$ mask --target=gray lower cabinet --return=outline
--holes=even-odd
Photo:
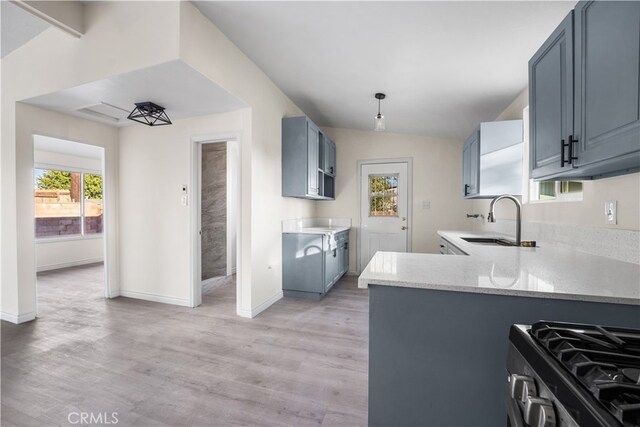
[[[335,245],[330,241],[331,237],[323,234],[287,233],[282,234],[283,256],[283,292],[285,297],[294,297],[318,300],[322,298],[331,288],[348,270],[348,231],[335,234]]]
[[[398,287],[369,284],[369,343],[368,426],[410,426],[493,427],[506,425],[506,408],[504,399],[507,383],[506,365],[509,329],[512,324],[529,324],[541,320],[550,320],[637,328],[639,320],[638,306],[550,299]]]
[[[560,25],[529,62],[530,118],[530,176],[535,179],[593,179],[633,172],[640,170],[640,1],[580,1],[574,10]]]
[[[286,197],[294,197],[318,200],[335,200],[335,180],[336,148],[335,143],[328,138],[308,117],[303,117],[282,118],[282,195]]]

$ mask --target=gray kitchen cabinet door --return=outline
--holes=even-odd
[[[335,143],[331,140],[327,138],[328,144],[326,148],[326,167],[325,172],[330,175],[335,176],[336,170],[336,148]]]
[[[479,140],[479,129],[476,129],[465,142],[463,150],[463,193],[464,197],[470,197],[476,195],[479,190],[479,157],[480,153]]]
[[[344,242],[342,252],[343,250],[342,265],[342,274],[344,274],[348,273],[349,267],[349,247],[348,232]]]
[[[313,293],[318,295],[324,292],[324,279],[323,240],[324,236],[315,234],[288,233],[283,235],[283,290],[302,293],[304,292]]]
[[[332,250],[328,248],[328,242],[325,253],[325,272],[324,279],[325,287],[324,292],[328,291],[329,289],[335,282],[338,277],[339,271],[338,248]]]
[[[308,194],[313,195],[319,195],[320,185],[318,177],[319,155],[320,134],[319,130],[315,125],[308,121],[307,146],[308,144],[307,159],[308,189]]]
[[[540,178],[556,175],[572,167],[568,162],[568,139],[573,132],[573,10],[562,22],[529,61],[530,131],[530,178]]]
[[[607,164],[597,168],[597,172],[612,173],[617,169],[640,166],[640,110],[640,1],[611,1],[603,2],[585,1],[577,4],[575,11],[575,132],[578,140],[577,167],[593,170],[597,163]]]

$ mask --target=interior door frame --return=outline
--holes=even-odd
[[[236,284],[236,306],[239,311],[241,302],[241,273],[242,269],[241,250],[241,215],[242,211],[241,186],[241,141],[239,133],[225,133],[221,134],[195,136],[191,138],[191,176],[190,189],[186,192],[189,198],[190,224],[190,290],[189,303],[190,307],[196,307],[202,303],[201,256],[201,241],[200,237],[201,223],[201,185],[202,163],[202,145],[212,143],[227,143],[227,155],[228,177],[231,176],[231,184],[227,178],[227,200],[231,199],[233,218],[227,215],[227,237],[230,231],[229,223],[235,219],[235,254],[231,254],[229,238],[227,241],[227,274],[230,274],[230,255],[235,256]],[[229,193],[229,190],[230,184],[233,190]]]
[[[108,220],[112,214],[109,204],[112,190],[109,185],[109,180],[112,178],[107,169],[107,147],[75,138],[56,135],[48,132],[32,131],[30,137],[31,163],[31,175],[33,178],[36,166],[55,168],[61,168],[64,170],[65,166],[39,163],[35,163],[35,138],[39,136],[59,139],[75,143],[99,148],[101,151],[101,169],[100,174],[102,178],[103,205],[102,234],[99,238],[103,239],[103,284],[104,298],[109,299],[119,296],[118,290],[112,290],[111,276],[109,273],[111,265],[116,262],[109,255],[109,249],[111,248],[110,237],[111,228]],[[35,311],[34,316],[39,317],[38,295],[39,297],[37,277],[38,270],[37,263],[37,240],[35,237],[35,224],[33,232],[29,237],[32,241],[34,257],[33,267]],[[75,168],[71,168],[75,171],[83,173],[98,173],[89,169]],[[35,222],[35,202],[33,196],[31,199],[31,212]],[[82,223],[81,229],[84,231],[84,212],[81,213]],[[95,239],[99,237],[85,237],[83,233],[81,239]],[[118,237],[116,235],[114,241],[117,244]]]
[[[361,266],[360,254],[362,249],[362,202],[362,169],[364,165],[384,164],[407,163],[407,224],[408,228],[407,239],[407,252],[412,252],[412,234],[413,226],[412,222],[413,200],[413,157],[404,157],[402,158],[374,159],[357,160],[357,169],[356,173],[357,177],[358,199],[358,224],[357,231],[356,264],[358,274],[361,274],[363,266]]]

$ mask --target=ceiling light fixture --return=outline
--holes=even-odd
[[[385,126],[385,122],[384,117],[380,112],[380,101],[386,97],[387,96],[383,93],[376,93],[374,98],[378,99],[378,112],[376,116],[374,118],[374,131],[385,131],[386,127]]]
[[[143,102],[141,103],[135,103],[136,106],[130,114],[129,113],[128,119],[151,126],[168,125],[173,124],[165,112],[163,107],[160,106],[151,102]]]

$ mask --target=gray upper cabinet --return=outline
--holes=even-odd
[[[479,187],[479,153],[480,155],[479,140],[480,131],[479,128],[474,131],[464,143],[463,152],[463,193],[464,197],[473,197],[478,193]]]
[[[640,1],[608,1],[604,2],[581,1],[529,62],[530,112],[530,176],[535,179],[592,179],[634,172],[640,168]]]
[[[324,167],[323,168],[324,172],[328,175],[335,176],[336,150],[335,143],[331,139],[324,135],[323,142]]]
[[[320,188],[318,176],[319,155],[320,145],[320,133],[318,128],[308,120],[307,125],[308,130],[307,135],[307,172],[308,194],[315,196],[319,195]]]
[[[570,168],[568,161],[563,155],[569,135],[573,134],[573,12],[571,12],[545,42],[539,50],[529,62],[530,120],[530,165],[532,178],[543,178],[560,173],[566,168]]]
[[[579,2],[575,9],[575,104],[574,131],[578,146],[576,164],[578,171],[585,170],[588,175],[603,175],[620,173],[640,167],[640,1]]]
[[[475,130],[465,142],[463,150],[463,194],[465,198],[490,198],[503,194],[522,194],[523,120],[509,120],[505,121],[484,122]]]
[[[315,124],[306,117],[282,118],[282,195],[286,197],[294,197],[321,200],[333,200],[335,196],[335,143],[325,136]]]

